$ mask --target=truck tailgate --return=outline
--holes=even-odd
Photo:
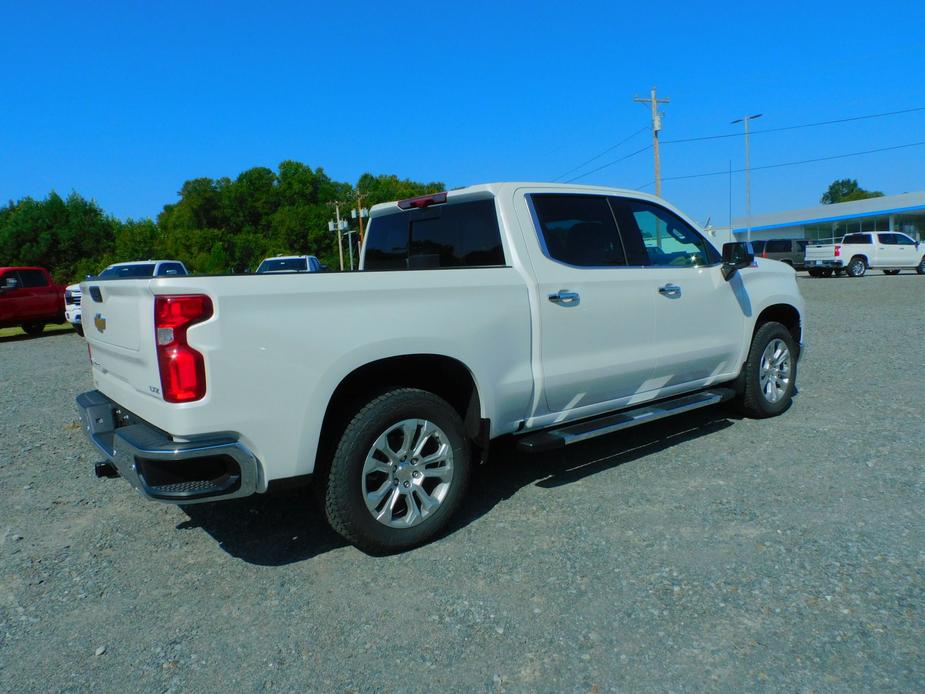
[[[805,261],[818,260],[826,260],[834,258],[835,244],[815,244],[806,246],[805,257]]]
[[[116,400],[119,392],[129,388],[160,400],[160,381],[155,348],[153,295],[149,288],[149,280],[111,280],[107,281],[82,283],[82,311],[85,336],[91,348],[94,381],[97,388]]]

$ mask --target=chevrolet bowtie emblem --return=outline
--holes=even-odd
[[[106,326],[106,319],[99,313],[97,313],[94,318],[94,324],[97,330],[101,333],[105,332]]]

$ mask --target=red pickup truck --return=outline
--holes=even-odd
[[[0,327],[20,326],[27,334],[34,335],[41,333],[47,323],[65,323],[64,286],[54,284],[47,270],[39,267],[0,267]]]

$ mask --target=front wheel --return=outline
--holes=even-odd
[[[351,420],[340,439],[322,489],[325,514],[334,530],[361,549],[376,553],[394,552],[425,543],[442,530],[461,505],[470,477],[470,448],[460,416],[446,401],[427,391],[409,388],[388,391],[366,404]]]
[[[82,337],[84,336],[84,330],[82,326],[82,324],[74,324],[74,329],[77,334]]]
[[[852,258],[847,267],[847,272],[850,277],[863,277],[867,270],[867,264],[864,258],[859,256]]]
[[[22,329],[27,335],[34,336],[41,334],[44,330],[45,324],[43,323],[28,323],[22,325]]]
[[[742,391],[738,398],[738,404],[743,413],[753,418],[764,418],[779,415],[790,406],[794,390],[797,371],[798,348],[792,336],[785,326],[776,322],[767,322],[760,326],[754,335],[742,376]]]

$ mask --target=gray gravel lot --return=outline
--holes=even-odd
[[[923,501],[925,422],[925,277],[903,276],[799,280],[809,307],[809,351],[800,368],[800,394],[789,412],[775,420],[746,421],[718,409],[661,422],[542,457],[519,456],[501,444],[478,476],[462,517],[445,537],[421,549],[384,559],[366,555],[340,541],[323,523],[305,491],[185,508],[144,503],[123,481],[92,478],[93,452],[76,423],[73,396],[91,387],[85,345],[74,333],[27,339],[0,339],[3,415],[0,433],[0,691],[333,691],[888,690],[925,690],[925,507]]]

